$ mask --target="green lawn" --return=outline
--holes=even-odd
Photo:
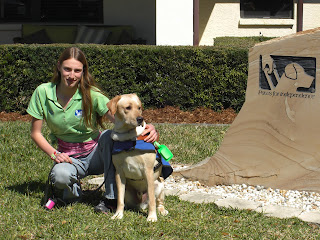
[[[265,216],[261,213],[245,210],[218,207],[214,204],[195,204],[181,200],[177,197],[170,196],[166,197],[166,207],[169,211],[169,216],[158,216],[158,222],[152,223],[146,221],[146,212],[140,212],[126,211],[123,220],[111,220],[109,215],[94,213],[93,206],[98,202],[103,192],[92,193],[88,190],[84,202],[57,208],[52,211],[44,210],[41,206],[46,179],[52,164],[51,160],[37,148],[30,138],[30,123],[22,122],[0,122],[0,154],[1,158],[0,173],[0,239],[320,239],[320,230],[319,226],[301,221],[297,218],[279,219]],[[174,154],[173,163],[182,163],[191,164],[196,163],[214,154],[222,140],[227,127],[200,126],[190,125],[170,125],[160,124],[156,126],[160,133],[160,143],[167,145]],[[83,183],[84,188],[88,187],[84,178]],[[43,135],[49,135],[46,128]]]

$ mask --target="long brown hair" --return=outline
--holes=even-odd
[[[83,72],[82,77],[79,84],[79,90],[82,95],[82,103],[83,119],[85,124],[93,129],[94,124],[92,122],[92,109],[93,109],[91,96],[90,91],[93,88],[98,91],[102,92],[98,87],[94,79],[88,70],[88,63],[84,54],[79,48],[74,47],[70,47],[65,49],[60,56],[58,60],[58,63],[62,64],[63,61],[73,58],[77,60],[83,64]],[[61,74],[58,67],[58,64],[56,64],[51,82],[52,82],[58,85],[61,80]],[[102,122],[102,118],[98,114],[96,117],[97,121],[96,123],[103,127]]]

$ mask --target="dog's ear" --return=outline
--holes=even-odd
[[[122,96],[118,95],[116,96],[110,100],[107,104],[107,107],[113,116],[116,113],[117,109],[117,104],[121,97]]]

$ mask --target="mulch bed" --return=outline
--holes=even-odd
[[[205,108],[198,108],[192,111],[183,111],[176,107],[166,106],[168,107],[157,109],[150,109],[143,111],[143,115],[147,122],[164,123],[197,123],[220,124],[231,124],[237,115],[233,109],[227,109],[220,112],[216,112],[211,109]]]
[[[231,124],[237,115],[233,109],[225,109],[220,112],[216,112],[210,109],[206,108],[198,108],[192,111],[183,111],[176,107],[169,106],[157,109],[148,109],[144,110],[143,115],[146,121],[146,122],[161,123],[196,123],[219,124]],[[31,121],[31,115],[23,115],[19,113],[14,112],[8,113],[4,112],[0,112],[0,121]]]

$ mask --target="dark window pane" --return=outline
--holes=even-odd
[[[241,0],[240,3],[241,18],[293,18],[293,0],[270,0],[266,1],[260,0]]]
[[[66,1],[62,0],[55,1],[49,0],[42,0],[42,4],[43,20],[46,21],[62,21],[93,22],[102,22],[103,8],[103,4],[102,6],[103,1],[99,0],[70,0]]]
[[[1,17],[5,19],[32,19],[31,14],[31,0],[3,0],[2,5],[1,3],[2,10],[1,8],[2,15]]]
[[[0,0],[0,21],[3,22],[64,22],[76,23],[78,22],[99,23],[103,23],[103,0]]]

